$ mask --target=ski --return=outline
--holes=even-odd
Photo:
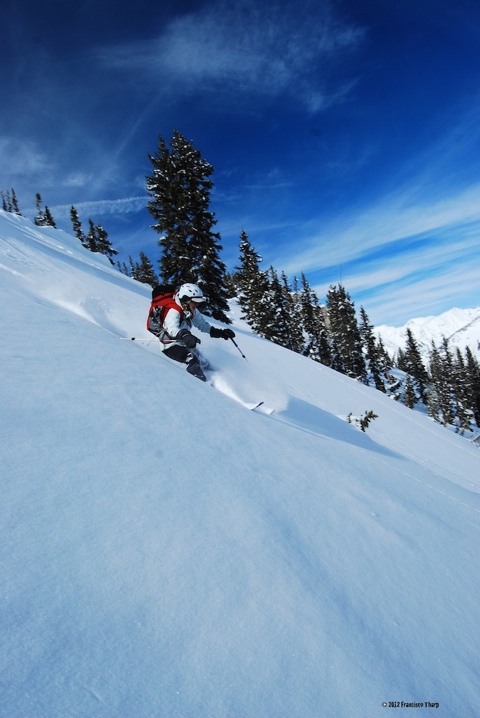
[[[265,402],[261,401],[255,404],[248,404],[246,405],[249,410],[253,411],[256,409],[257,409],[263,405],[264,403]]]

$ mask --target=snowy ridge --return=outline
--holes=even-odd
[[[454,344],[462,346],[471,346],[473,351],[477,353],[480,348],[480,324],[480,307],[477,316],[469,323],[452,333],[448,338]]]
[[[437,702],[436,717],[475,716],[478,706],[480,452],[470,443],[376,391],[252,335],[231,307],[238,342],[249,361],[243,360],[231,343],[202,336],[202,350],[216,368],[223,388],[245,401],[263,398],[275,411],[270,417],[251,412],[158,354],[158,343],[121,341],[121,337],[149,338],[145,326],[150,289],[122,275],[67,234],[0,212],[1,432],[2,632],[0,717],[5,718],[330,718],[385,718],[388,702]],[[350,411],[358,417],[371,408],[379,416],[364,434],[345,420]]]
[[[381,337],[386,348],[392,356],[396,354],[399,348],[405,349],[407,333],[409,328],[417,342],[424,361],[428,359],[433,340],[439,348],[444,337],[448,339],[453,353],[457,346],[463,352],[468,345],[475,357],[480,358],[480,307],[472,309],[462,309],[454,308],[440,315],[413,319],[403,326],[398,328],[385,325],[379,326],[375,328],[376,335]]]

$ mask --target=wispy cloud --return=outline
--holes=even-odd
[[[400,326],[413,318],[437,315],[448,309],[456,307],[463,308],[473,308],[480,305],[480,297],[478,291],[478,269],[469,262],[463,262],[457,266],[444,267],[442,271],[426,273],[420,276],[411,275],[406,282],[394,283],[390,285],[384,285],[374,292],[359,296],[373,322]]]
[[[224,90],[270,97],[286,93],[298,97],[310,110],[318,110],[342,100],[352,87],[355,78],[330,86],[331,66],[337,57],[357,47],[364,35],[363,29],[343,24],[334,14],[329,3],[325,2],[319,13],[318,1],[306,0],[300,3],[258,3],[248,0],[232,3],[218,0],[193,13],[175,18],[155,40],[121,46],[100,51],[103,64],[123,71],[130,68],[136,71],[141,69],[175,85],[177,91],[190,92],[198,90]]]
[[[128,138],[119,142],[113,149],[107,146],[104,138],[88,130],[80,131],[74,127],[73,123],[68,123],[69,131],[57,141],[52,137],[44,138],[44,143],[27,137],[0,136],[0,188],[5,189],[13,185],[18,195],[32,200],[35,192],[39,191],[51,209],[54,202],[50,198],[54,194],[57,206],[70,197],[75,201],[92,194],[102,196],[111,194],[123,182],[122,191],[126,191],[124,178],[128,171],[125,167],[126,160],[122,156],[123,147]],[[130,179],[130,187],[126,190],[131,193],[135,192]],[[129,133],[128,127],[125,136]]]
[[[110,200],[100,200],[74,203],[76,208],[82,216],[86,214],[95,215],[116,215],[136,213],[144,209],[148,201],[148,197],[144,195]],[[71,205],[57,205],[52,208],[53,213],[60,218],[69,218]]]
[[[307,229],[299,244],[303,248],[293,256],[285,257],[283,262],[280,256],[277,261],[285,266],[287,271],[298,271],[298,267],[303,267],[304,271],[315,270],[321,261],[322,266],[335,266],[364,257],[376,250],[382,249],[384,258],[395,253],[400,249],[403,242],[427,232],[439,231],[445,228],[480,220],[480,183],[446,197],[421,201],[411,204],[410,191],[381,199],[377,203],[366,209],[355,214],[351,212],[347,216],[332,221],[318,233],[313,232],[307,237]]]
[[[48,169],[48,161],[47,157],[32,140],[26,140],[9,136],[4,136],[0,138],[0,166],[6,168],[9,176],[14,179],[18,176],[29,175],[41,175]]]

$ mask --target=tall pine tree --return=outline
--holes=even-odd
[[[304,340],[301,311],[300,296],[298,288],[298,282],[295,277],[292,288],[286,274],[283,270],[281,274],[282,293],[284,312],[286,316],[287,342],[284,346],[297,353],[301,353],[304,346]]]
[[[465,351],[466,359],[466,363],[467,391],[468,403],[473,412],[476,425],[480,428],[480,364],[473,354],[470,348],[468,346]]]
[[[430,415],[437,421],[446,426],[454,423],[455,415],[450,373],[448,367],[449,359],[442,358],[442,353],[436,346],[433,341],[430,353],[430,378],[431,382],[425,393],[428,410]]]
[[[300,303],[302,324],[305,335],[305,340],[302,352],[304,355],[327,366],[331,366],[331,350],[329,342],[324,313],[320,306],[318,298],[315,292],[311,287],[304,273],[301,273],[301,284]]]
[[[266,273],[259,268],[262,258],[256,251],[249,240],[248,236],[243,229],[240,235],[239,251],[240,255],[240,266],[236,267],[234,278],[239,303],[243,311],[242,318],[246,320],[254,331],[261,335],[263,303],[263,298],[269,286]]]
[[[327,296],[327,306],[330,323],[330,331],[332,338],[333,349],[332,354],[332,368],[364,382],[366,381],[366,367],[362,349],[362,342],[355,312],[354,304],[348,293],[342,285],[330,287]]]
[[[5,212],[12,213],[13,211],[13,207],[9,192],[5,192],[7,193],[1,192],[2,202],[2,208]]]
[[[373,329],[373,325],[371,325],[365,309],[361,306],[360,313],[361,320],[360,325],[360,334],[363,340],[365,352],[365,357],[367,361],[370,377],[376,389],[385,393],[386,391],[384,382],[382,378],[382,362]]]
[[[471,406],[469,406],[468,387],[468,378],[466,364],[458,346],[456,349],[456,358],[454,361],[454,389],[456,400],[456,412],[457,430],[463,434],[465,430],[471,430],[471,421],[473,417],[473,411]]]
[[[155,155],[148,155],[152,165],[152,174],[147,177],[147,189],[151,198],[146,207],[156,222],[152,227],[161,235],[158,242],[162,250],[162,255],[159,261],[161,281],[178,286],[185,282],[194,282],[199,285],[208,302],[205,312],[226,323],[231,323],[226,313],[228,309],[225,265],[220,258],[221,247],[219,234],[213,231],[216,222],[215,215],[210,210],[210,196],[213,185],[211,178],[213,167],[202,157],[200,152],[175,129],[168,148],[163,138],[159,137],[158,149]]]
[[[422,400],[425,401],[429,379],[427,371],[422,360],[420,350],[416,341],[410,328],[407,328],[407,338],[406,347],[403,356],[403,364],[398,366],[408,373],[412,378]]]
[[[83,246],[87,246],[86,238],[82,230],[82,225],[78,213],[77,209],[72,205],[70,211],[70,216],[72,224],[73,231],[76,238],[81,242]]]
[[[95,224],[90,217],[88,221],[89,225],[89,231],[87,236],[85,245],[90,251],[94,253],[98,251],[97,246],[97,236]]]
[[[56,225],[48,206],[45,206],[45,209],[42,209],[42,199],[40,193],[36,193],[36,203],[37,213],[34,219],[34,224],[38,226],[51,226],[56,228]]]
[[[14,189],[12,188],[11,192],[12,204],[13,213],[18,214],[16,215],[21,215],[21,211],[20,211],[17,197]]]

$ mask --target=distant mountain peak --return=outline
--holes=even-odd
[[[478,359],[480,356],[480,307],[463,309],[453,308],[437,316],[420,317],[411,319],[402,327],[395,327],[384,325],[376,327],[376,334],[381,337],[386,349],[393,355],[397,353],[399,348],[405,348],[407,329],[411,331],[418,344],[422,354],[427,358],[433,341],[438,347],[441,343],[444,337],[448,339],[453,350],[457,347],[464,351],[467,345]]]

